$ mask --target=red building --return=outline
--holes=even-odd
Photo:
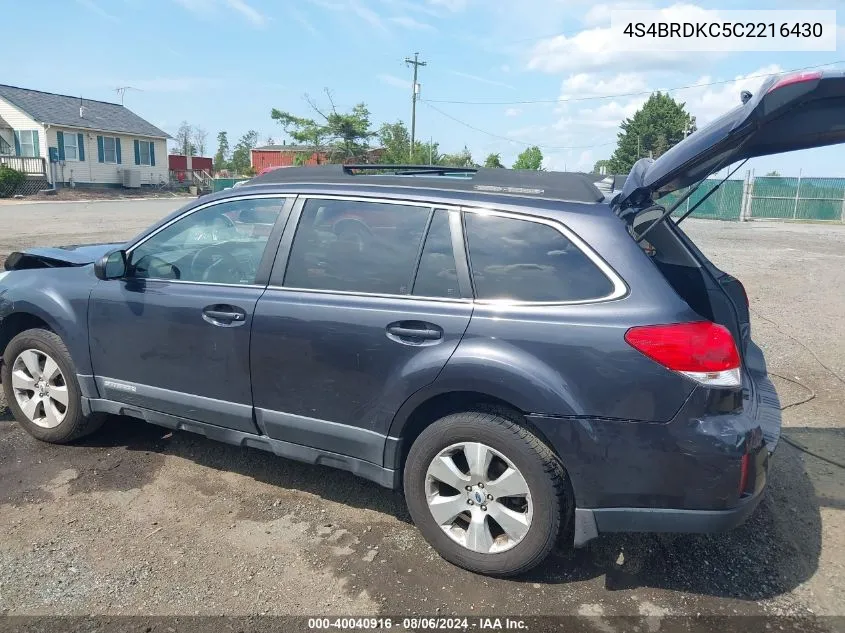
[[[328,156],[322,152],[315,152],[309,147],[283,144],[279,145],[269,145],[255,148],[251,150],[251,165],[257,174],[269,167],[289,167],[297,164],[297,157],[300,156],[301,165],[316,165],[328,162]],[[351,162],[375,162],[382,152],[381,148],[368,151],[365,156],[352,159]]]
[[[191,169],[213,173],[213,159],[206,157],[199,157],[195,156],[191,158],[192,165]],[[187,171],[187,157],[182,155],[168,155],[168,163],[170,171]]]

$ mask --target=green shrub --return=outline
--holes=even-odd
[[[25,174],[6,165],[0,165],[0,198],[12,196],[16,190],[26,179]]]

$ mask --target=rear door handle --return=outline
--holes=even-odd
[[[203,319],[214,325],[235,325],[245,322],[246,317],[246,313],[239,308],[232,306],[216,305],[206,307],[203,311]]]
[[[417,326],[410,327],[405,324],[392,324],[387,327],[387,333],[398,338],[409,339],[436,340],[442,338],[442,331],[439,329],[426,324],[421,324]]]

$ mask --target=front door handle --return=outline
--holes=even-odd
[[[443,333],[441,329],[431,324],[423,323],[415,323],[401,322],[389,325],[386,329],[388,334],[401,339],[436,340],[442,338]]]
[[[225,325],[223,326],[237,325],[245,322],[246,314],[243,310],[234,306],[224,305],[211,305],[202,310],[203,319],[214,325]]]

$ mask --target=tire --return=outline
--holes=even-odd
[[[96,414],[84,415],[82,410],[81,393],[74,366],[67,349],[61,338],[54,333],[43,329],[30,329],[19,334],[10,341],[3,355],[2,378],[4,394],[8,405],[18,423],[33,437],[46,442],[60,444],[68,443],[94,432],[103,424],[104,416]],[[45,358],[52,359],[58,367],[59,374],[54,374],[53,384],[46,384],[47,394],[40,405],[35,405],[35,419],[41,422],[33,421],[22,408],[19,395],[26,400],[29,392],[16,389],[13,385],[13,379],[19,385],[23,384],[18,377],[13,377],[17,360],[24,364],[23,377],[28,380],[33,376],[24,360],[24,356],[31,361],[33,355],[42,363],[41,370],[46,369]],[[63,412],[59,411],[61,404],[58,400],[62,385],[66,390],[67,403]],[[47,399],[52,403],[53,410],[52,417],[47,415]],[[33,390],[32,395],[37,397],[37,392]]]
[[[563,526],[567,525],[573,509],[565,471],[554,453],[515,416],[504,409],[451,414],[433,423],[420,434],[409,451],[404,470],[404,490],[410,514],[424,537],[443,558],[462,568],[487,575],[503,577],[521,574],[541,563],[555,546]],[[476,492],[481,492],[484,506],[474,502],[467,512],[472,518],[471,522],[463,514],[448,528],[441,527],[429,504],[429,499],[450,501],[457,486],[446,487],[430,473],[429,467],[435,468],[444,455],[456,465],[464,477],[469,477],[472,491],[460,490],[457,499],[443,515],[446,525],[452,520],[447,517],[464,503],[477,499]],[[494,515],[504,518],[498,497],[489,502],[490,491],[505,491],[501,486],[502,464],[516,469],[529,493],[520,497],[501,497],[503,504],[518,503],[520,520],[528,522],[527,532],[514,538],[495,521]],[[464,443],[470,443],[469,450],[474,452],[479,445],[492,450],[493,455],[486,489],[480,489],[472,476]],[[482,539],[476,518],[489,530]],[[461,535],[463,523],[467,524],[465,537]],[[472,537],[469,533],[472,525],[477,526]],[[457,538],[465,538],[463,545]]]

